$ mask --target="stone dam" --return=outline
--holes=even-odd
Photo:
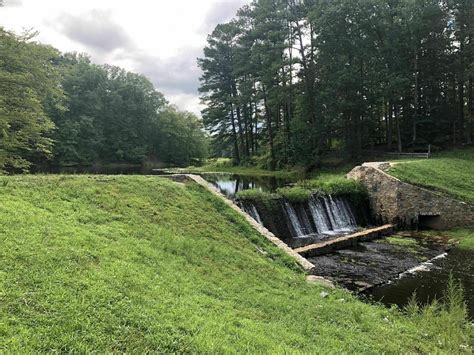
[[[411,229],[426,228],[439,230],[465,227],[474,229],[474,206],[447,196],[443,194],[404,182],[386,173],[386,170],[390,168],[390,163],[367,163],[356,167],[348,173],[347,177],[361,182],[367,189],[369,196],[371,213],[375,222],[379,224],[385,224],[389,223],[395,225],[400,229]]]

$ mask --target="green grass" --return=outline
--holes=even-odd
[[[283,198],[292,202],[303,202],[308,200],[311,195],[321,196],[330,195],[337,196],[344,195],[351,199],[355,207],[362,206],[365,208],[368,196],[366,190],[363,185],[353,180],[348,179],[341,175],[327,173],[318,175],[318,177],[307,180],[301,180],[294,185],[280,188],[274,193],[265,192],[258,189],[252,189],[240,191],[236,195],[237,199],[263,202],[268,206],[277,203],[278,199]]]
[[[417,246],[418,244],[416,240],[412,238],[401,236],[392,236],[382,239],[386,241],[391,244],[395,245],[404,246],[408,247]]]
[[[456,230],[442,231],[425,231],[422,233],[432,237],[439,237],[444,238],[445,241],[458,243],[458,247],[465,249],[474,249],[474,230],[470,229],[454,229]]]
[[[285,187],[277,189],[276,194],[280,197],[282,197],[287,200],[293,202],[303,202],[308,201],[308,200],[312,194],[312,190],[296,185],[297,186]]]
[[[248,200],[259,201],[263,202],[275,199],[278,199],[280,196],[274,193],[263,191],[259,189],[247,189],[249,190],[244,190],[237,192],[236,197],[239,199],[244,200]]]
[[[474,149],[461,149],[443,152],[435,154],[432,159],[414,160],[401,160],[395,161],[396,165],[390,169],[390,173],[400,179],[407,182],[437,190],[469,203],[474,204]]]
[[[321,297],[322,286],[308,284],[294,261],[269,244],[238,215],[220,200],[199,186],[178,184],[156,177],[131,176],[15,176],[0,178],[0,352],[173,352],[220,353],[224,352],[405,353],[455,353],[472,351],[473,327],[464,321],[462,312],[446,309],[429,312],[414,312],[411,317],[396,310],[363,303],[342,289],[328,290],[329,296]]]

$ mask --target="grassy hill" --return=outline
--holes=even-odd
[[[404,181],[440,191],[467,202],[474,204],[474,148],[448,151],[435,154],[432,159],[412,160],[400,160],[396,161],[396,165],[390,170],[391,174]]]
[[[422,312],[414,310],[409,314],[361,302],[344,290],[328,290],[306,283],[304,275],[291,260],[265,241],[238,215],[217,198],[198,186],[177,184],[157,177],[123,176],[0,176],[0,352],[64,351],[135,352],[159,351],[164,352],[281,352],[294,351],[317,352],[459,352],[472,350],[473,327],[464,321],[465,311],[456,301],[446,308],[434,306]]]

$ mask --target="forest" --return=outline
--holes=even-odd
[[[426,150],[429,143],[435,149],[472,144],[474,113],[473,79],[474,73],[474,0],[261,0],[242,7],[231,22],[219,24],[209,36],[204,56],[197,61],[203,72],[200,89],[202,100],[206,107],[203,113],[204,126],[211,132],[214,154],[232,157],[236,164],[259,164],[272,170],[290,165],[319,166],[325,156],[335,154],[351,160],[367,152],[382,151],[394,152]]]
[[[123,164],[140,164],[146,161],[183,165],[207,157],[207,138],[200,120],[193,113],[183,112],[169,104],[163,95],[155,89],[150,81],[142,75],[129,72],[116,66],[92,64],[87,54],[61,53],[52,47],[34,42],[35,32],[27,32],[19,36],[0,28],[0,172],[22,172],[36,166],[63,166],[118,163]]]

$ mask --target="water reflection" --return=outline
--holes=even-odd
[[[274,192],[277,188],[286,186],[296,181],[295,180],[278,178],[271,176],[246,176],[235,174],[226,174],[204,173],[200,175],[207,181],[214,185],[221,193],[230,198],[234,198],[237,192],[250,189],[257,189],[266,192]]]

